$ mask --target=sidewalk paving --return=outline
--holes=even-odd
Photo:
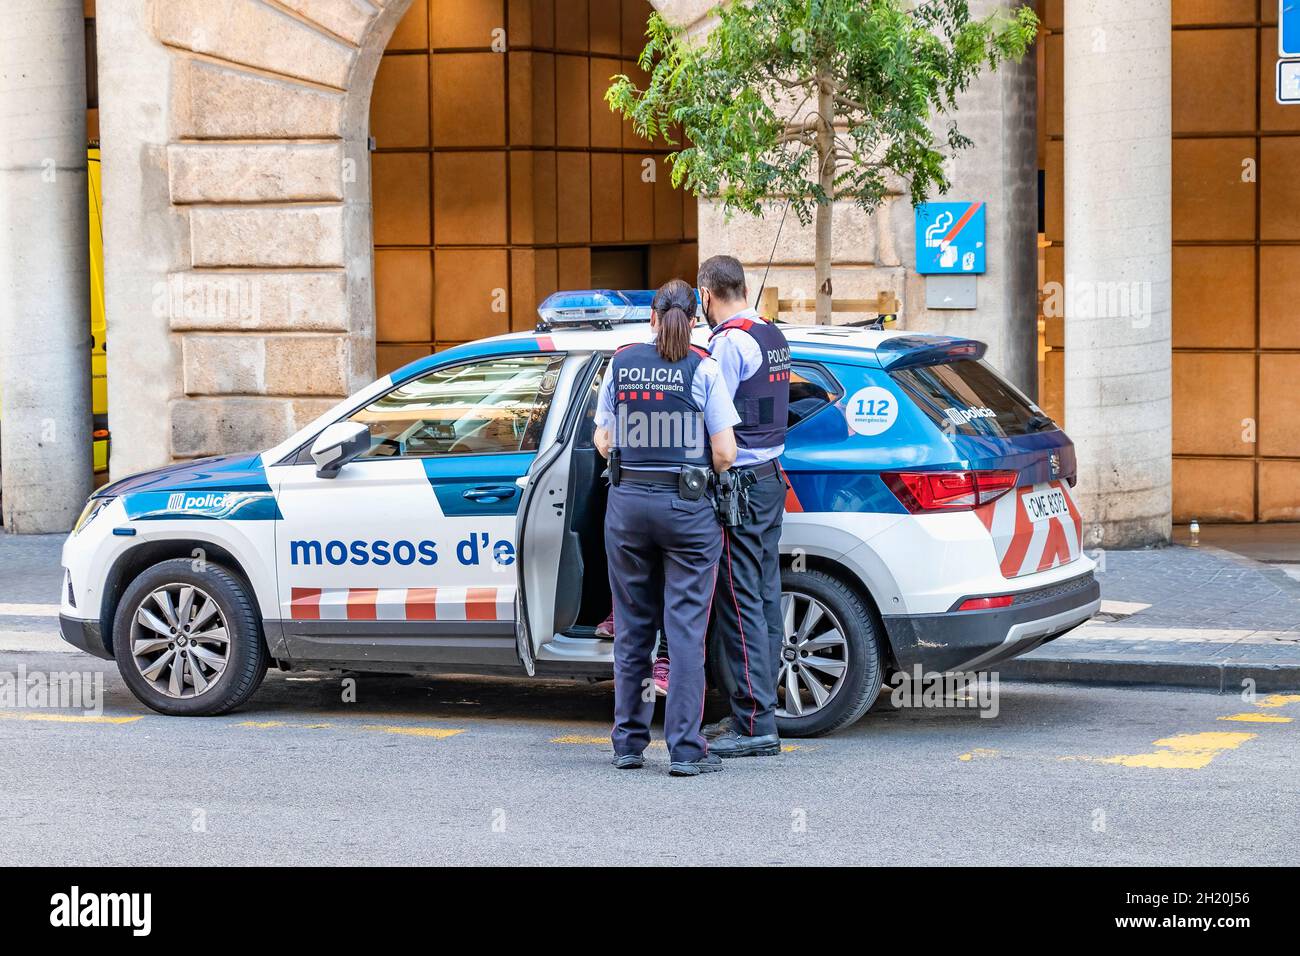
[[[1289,544],[1277,545],[1277,527],[1269,531],[1276,563],[1267,563],[1205,543],[1135,551],[1108,551],[1098,555],[1103,613],[1081,627],[999,668],[1002,677],[1010,679],[1090,681],[1201,687],[1227,693],[1240,692],[1249,678],[1257,691],[1300,690],[1300,581],[1288,573],[1300,559],[1300,531]],[[1239,531],[1241,544],[1248,545],[1250,536]]]
[[[1267,527],[1268,564],[1207,543],[1134,551],[1107,551],[1099,556],[1103,612],[1087,624],[999,668],[1002,679],[1186,686],[1237,694],[1249,677],[1260,692],[1300,691],[1300,581],[1293,576],[1300,567],[1300,526]],[[61,535],[18,537],[0,532],[0,650],[74,650],[59,639],[57,619]],[[1249,552],[1250,532],[1238,530],[1234,548]]]

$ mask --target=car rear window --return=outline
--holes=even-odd
[[[894,380],[914,402],[935,424],[949,433],[995,437],[1015,436],[1057,427],[1038,408],[982,360],[964,359],[948,363],[904,368],[890,373]]]

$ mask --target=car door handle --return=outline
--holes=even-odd
[[[492,486],[481,486],[469,489],[463,492],[463,497],[468,500],[485,503],[494,503],[514,496],[518,490],[515,485],[494,485]]]

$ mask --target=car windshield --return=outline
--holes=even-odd
[[[964,359],[948,363],[905,368],[890,373],[892,378],[930,419],[947,433],[993,437],[1015,436],[1058,427],[1040,409],[982,360]]]
[[[349,419],[366,425],[371,431],[372,445],[364,457],[426,457],[435,455],[504,453],[535,450],[564,357],[556,355],[526,355],[484,359],[439,369],[397,387],[355,413]]]

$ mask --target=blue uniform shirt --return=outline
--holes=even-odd
[[[702,410],[706,432],[711,436],[736,425],[741,421],[732,401],[732,391],[726,387],[717,362],[710,358],[703,358],[697,368],[692,384],[692,398]],[[614,433],[616,426],[613,379],[610,366],[607,366],[601,385],[595,421],[595,426]]]
[[[711,356],[716,360],[729,396],[734,397],[739,383],[753,375],[763,365],[763,356],[760,347],[752,335],[742,329],[732,328],[715,335],[710,341]],[[785,451],[784,444],[770,447],[739,447],[735,467],[751,467],[779,457]],[[765,321],[754,309],[746,309],[736,314],[740,317]]]

